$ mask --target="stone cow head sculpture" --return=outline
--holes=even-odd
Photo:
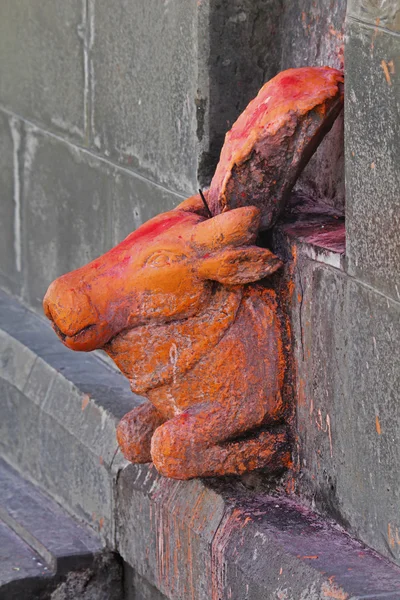
[[[44,311],[64,344],[73,350],[88,351],[100,348],[105,350],[129,380],[133,391],[146,397],[147,401],[126,415],[118,425],[117,436],[123,455],[132,462],[153,462],[161,474],[178,479],[241,473],[263,467],[274,469],[285,467],[290,463],[290,450],[285,423],[286,406],[281,394],[286,365],[282,341],[278,302],[274,291],[254,283],[273,273],[281,266],[280,260],[268,250],[254,245],[261,223],[271,225],[279,213],[298,173],[331,125],[340,108],[342,97],[339,87],[342,77],[338,70],[306,68],[279,75],[265,86],[239,119],[228,136],[208,196],[215,216],[209,218],[200,196],[193,196],[169,212],[154,217],[101,257],[53,282],[44,298]]]
[[[242,441],[229,441],[268,421],[272,423],[282,416],[283,406],[280,395],[283,365],[279,326],[274,293],[262,288],[245,288],[245,284],[256,281],[274,272],[282,263],[270,251],[254,245],[259,226],[260,210],[253,207],[238,208],[210,219],[204,216],[204,208],[200,196],[194,196],[171,211],[153,218],[100,258],[79,269],[61,277],[51,284],[44,300],[45,312],[62,341],[71,349],[88,351],[103,347],[129,379],[133,390],[148,397],[149,401],[125,416],[118,428],[118,439],[125,457],[134,462],[154,462],[161,473],[178,478],[241,472],[268,464],[276,466],[286,465],[289,459],[285,431],[266,432]]]

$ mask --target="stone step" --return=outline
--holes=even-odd
[[[41,596],[50,585],[56,574],[51,569],[36,552],[0,519],[0,600],[33,600]]]
[[[0,459],[0,518],[18,535],[37,552],[52,569],[59,574],[63,574],[77,567],[82,568],[91,563],[94,555],[102,550],[102,543],[88,528],[79,524],[74,520],[55,502],[38,490],[34,485],[23,479],[5,461]]]
[[[10,600],[15,597],[19,600],[36,598],[35,594],[52,587],[70,572],[86,569],[91,565],[95,557],[103,551],[103,544],[88,528],[76,522],[57,504],[32,484],[24,479],[2,459],[0,460],[0,600]]]

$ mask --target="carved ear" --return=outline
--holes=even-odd
[[[231,249],[231,248],[219,251],[208,257],[201,259],[201,263],[199,269],[199,273],[203,278],[214,280],[227,285],[233,285],[244,284],[257,281],[272,274],[283,265],[280,259],[268,250],[253,246]]]
[[[215,250],[229,246],[239,246],[254,243],[258,232],[260,220],[260,210],[252,205],[231,210],[201,222],[194,227],[193,232],[190,239],[195,245],[204,247],[210,250]]]

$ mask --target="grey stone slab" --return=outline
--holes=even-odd
[[[67,573],[70,569],[83,568],[91,563],[94,555],[102,550],[103,545],[95,535],[76,522],[69,516],[53,501],[42,493],[30,483],[24,480],[0,458],[0,518],[27,543],[32,547],[53,570],[59,574]]]
[[[84,141],[86,120],[85,111],[85,101],[87,82],[84,65],[84,40],[86,27],[85,2],[67,3],[62,0],[4,0],[0,7],[0,104],[19,115],[39,123],[70,138]]]
[[[124,566],[124,600],[166,600],[166,596],[162,594],[144,578],[139,575],[129,564],[125,563]]]
[[[118,481],[118,548],[123,557],[134,571],[128,570],[129,579],[146,579],[145,591],[156,587],[156,599],[160,592],[172,600],[217,598],[221,600],[260,600],[266,598],[284,598],[288,600],[325,600],[332,598],[355,600],[361,598],[396,597],[400,592],[400,569],[350,537],[334,522],[319,517],[309,509],[284,496],[274,495],[247,489],[240,483],[233,480],[177,482],[161,478],[152,467],[132,465],[123,470]]]
[[[2,418],[0,424],[0,453],[19,471],[34,481],[49,494],[79,518],[89,524],[105,539],[113,543],[113,505],[112,476],[108,467],[102,462],[101,457],[90,451],[84,440],[78,438],[32,402],[28,401],[26,396],[0,378],[0,394],[2,401]],[[79,405],[76,410],[82,410]]]
[[[181,482],[162,478],[152,466],[131,465],[122,471],[118,480],[117,524],[118,532],[118,549],[124,559],[142,576],[169,598],[184,598],[209,599],[212,585],[211,543],[224,513],[224,503],[221,497],[212,491],[207,489],[201,481]],[[139,545],[136,540],[142,540]]]
[[[95,357],[71,352],[60,352],[61,343],[43,320],[3,293],[0,293],[0,328],[4,328],[0,334],[1,378],[1,390],[0,451],[13,464],[36,481],[53,496],[81,518],[92,524],[108,540],[113,544],[113,482],[116,475],[113,465],[117,448],[115,430],[118,419],[143,400],[130,392],[129,384],[122,376]],[[47,339],[47,346],[42,343]]]
[[[353,600],[365,598],[397,598],[400,594],[400,570],[358,542],[353,540],[332,522],[322,521],[312,512],[285,497],[260,495],[247,500],[244,507],[235,505],[227,514],[213,541],[214,565],[214,597],[224,600],[261,600],[265,598],[292,600],[326,600],[330,598]]]
[[[377,28],[381,27],[398,32],[400,31],[400,7],[397,0],[349,0],[348,5],[348,14],[354,18]]]
[[[351,279],[345,273],[300,256],[297,265],[292,318],[294,330],[297,379],[297,425],[300,451],[298,468],[301,472],[298,482],[299,491],[322,511],[328,513],[360,539],[392,560],[400,563],[400,548],[397,541],[400,524],[398,515],[400,480],[396,465],[399,461],[399,431],[400,357],[398,342],[400,334],[400,304]]]
[[[344,28],[347,0],[333,2],[304,0],[285,0],[280,32],[282,53],[281,69],[308,66],[328,66],[343,69],[344,37]],[[294,195],[299,202],[306,201],[320,212],[333,212],[343,216],[345,205],[343,134],[343,115],[340,115],[332,129],[320,146],[300,177],[294,188]]]
[[[0,600],[35,600],[45,591],[54,575],[49,566],[45,564],[40,556],[25,543],[4,523],[0,519]]]
[[[398,234],[400,226],[400,81],[398,75],[400,68],[400,36],[371,28],[350,19],[348,25],[346,51],[346,175],[347,197],[346,203],[348,272],[395,299],[400,300],[400,246],[398,242]]]
[[[111,247],[111,204],[110,200],[113,181],[113,168],[105,166],[96,159],[82,152],[75,147],[32,127],[26,126],[26,143],[31,148],[30,153],[24,153],[24,178],[23,247],[24,299],[32,306],[40,308],[43,297],[50,282],[63,273],[78,267],[99,255]]]
[[[1,279],[5,279],[5,285],[14,293],[19,293],[21,281],[21,263],[20,259],[21,245],[21,203],[20,174],[18,170],[18,157],[20,150],[21,133],[18,123],[7,115],[0,113],[0,241],[0,285],[2,285]]]
[[[389,301],[384,297],[354,282],[350,282],[347,289],[348,381],[344,411],[337,416],[344,419],[338,445],[342,450],[343,471],[341,484],[338,493],[343,499],[343,512],[353,524],[353,531],[360,534],[365,542],[400,564],[400,520],[398,508],[400,503],[400,476],[396,466],[400,460],[400,353],[398,341],[400,337],[400,303]]]
[[[128,2],[121,0],[112,4],[104,0],[97,0],[94,6],[94,25],[91,64],[94,87],[93,114],[93,144],[103,153],[143,175],[176,191],[186,194],[195,190],[197,169],[196,152],[197,38],[197,3],[169,1],[161,4],[157,0]]]

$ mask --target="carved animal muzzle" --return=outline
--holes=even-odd
[[[204,218],[202,200],[195,195],[173,210],[157,216],[140,227],[117,246],[87,265],[60,277],[51,284],[44,299],[45,314],[51,320],[55,331],[65,345],[74,350],[89,351],[102,347],[121,331],[151,322],[161,323],[193,316],[208,302],[212,289],[212,280],[227,285],[239,285],[258,280],[275,271],[282,264],[271,252],[253,245],[259,226],[259,210],[253,207],[240,208],[210,219]]]

